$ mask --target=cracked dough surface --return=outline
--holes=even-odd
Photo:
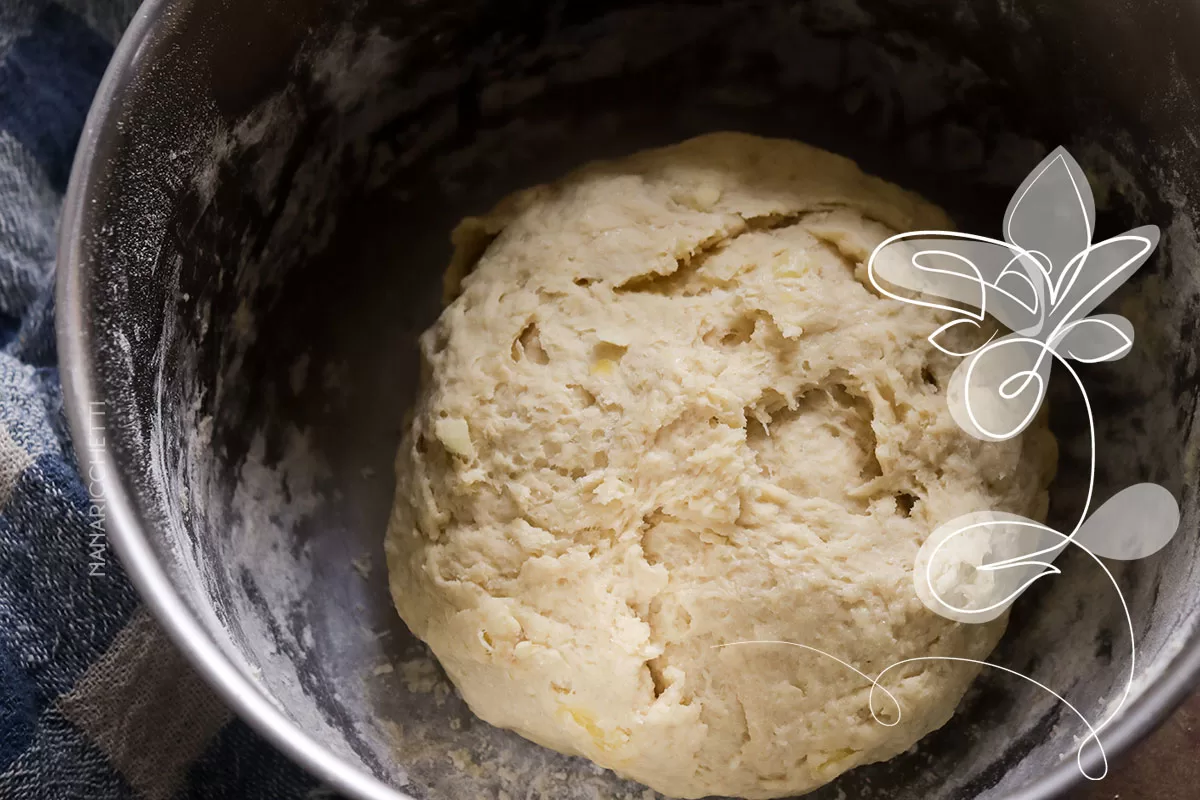
[[[987,657],[1004,630],[1005,618],[983,625],[956,624],[926,610],[912,588],[912,565],[920,543],[938,524],[967,511],[995,508],[1043,519],[1057,452],[1043,421],[1003,444],[975,441],[955,426],[942,393],[955,364],[924,341],[944,317],[880,297],[866,287],[865,260],[878,241],[895,231],[949,228],[945,214],[909,192],[861,173],[851,161],[798,143],[736,134],[715,134],[581,169],[559,182],[513,195],[485,217],[466,219],[456,231],[448,308],[422,339],[425,372],[412,424],[398,454],[396,499],[386,542],[392,593],[403,620],[430,647],[477,716],[556,750],[584,756],[670,796],[784,797],[812,789],[854,766],[890,758],[948,720],[978,668],[962,663],[924,660],[890,672],[883,682],[904,709],[900,724],[887,728],[870,717],[867,681],[830,658],[788,645],[714,646],[746,640],[780,640],[823,650],[871,676],[898,660],[921,656]],[[885,720],[895,711],[884,699],[876,706]]]

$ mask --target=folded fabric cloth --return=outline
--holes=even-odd
[[[183,660],[142,605],[108,547],[70,447],[56,363],[53,290],[57,219],[74,152],[92,96],[123,27],[136,11],[136,0],[1,0],[0,5],[0,798],[112,799],[333,797],[230,714]]]

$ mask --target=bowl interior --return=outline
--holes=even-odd
[[[1105,16],[1072,3],[963,2],[949,15],[938,2],[518,3],[242,3],[234,16],[217,0],[177,1],[139,51],[96,138],[97,168],[84,180],[85,329],[93,344],[92,382],[109,407],[111,444],[152,545],[190,609],[227,654],[289,718],[353,765],[418,798],[640,796],[640,789],[580,760],[557,755],[475,720],[390,606],[381,544],[393,490],[392,460],[417,382],[417,336],[437,317],[452,225],[509,193],[589,161],[724,128],[797,138],[854,157],[867,170],[922,192],[948,209],[962,229],[995,237],[1011,191],[1051,147],[1064,143],[1088,171],[1097,195],[1099,236],[1154,222],[1165,235],[1155,259],[1102,308],[1130,316],[1138,333],[1134,352],[1117,363],[1082,369],[1097,415],[1098,502],[1132,483],[1155,480],[1177,493],[1184,514],[1181,531],[1163,553],[1113,569],[1132,616],[1138,650],[1136,691],[1144,690],[1194,635],[1200,607],[1194,592],[1198,534],[1192,423],[1196,405],[1197,239],[1188,211],[1198,187],[1191,165],[1197,123],[1187,26],[1156,8]],[[985,671],[951,723],[891,762],[853,770],[814,798],[996,798],[1036,789],[1045,773],[1073,758],[1084,724],[1049,693],[998,670]],[[1028,675],[1067,698],[1093,725],[1103,720],[1129,679],[1130,644],[1119,597],[1095,564],[1071,552],[1060,561],[1064,572],[1023,597],[993,662]],[[1078,390],[1060,370],[1052,384],[1053,424],[1063,450],[1052,515],[1073,520],[1083,503],[1089,443]],[[1130,41],[1127,25],[1152,46],[1113,50],[1112,41]],[[1200,9],[1164,2],[1194,24]]]

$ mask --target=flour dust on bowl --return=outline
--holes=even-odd
[[[235,708],[292,757],[352,798],[642,797],[643,787],[479,721],[399,619],[389,596],[382,541],[393,497],[393,460],[418,386],[418,336],[439,317],[453,225],[513,192],[593,162],[723,129],[794,139],[853,158],[868,172],[919,192],[949,212],[960,229],[994,237],[1011,192],[1052,147],[1064,145],[1079,159],[1096,193],[1098,237],[1154,222],[1164,234],[1155,257],[1103,307],[1131,318],[1138,335],[1131,356],[1082,371],[1097,416],[1097,500],[1139,482],[1161,483],[1180,500],[1182,528],[1161,553],[1112,567],[1132,616],[1139,652],[1133,701],[1103,737],[1110,756],[1149,731],[1189,689],[1200,667],[1200,599],[1193,590],[1198,549],[1194,421],[1200,252],[1189,212],[1200,189],[1192,170],[1200,72],[1189,46],[1200,12],[1189,4],[999,3],[963,3],[949,16],[938,2],[516,3],[252,2],[149,1],[120,46],[89,119],[66,203],[60,258],[59,328],[68,408],[82,456],[100,460],[115,546],[148,602],[198,668]],[[1086,729],[1060,702],[1035,686],[993,669],[977,679],[949,723],[891,760],[854,769],[810,796],[872,798],[1053,797],[1081,779],[1073,754]],[[1120,599],[1092,561],[1070,553],[1014,607],[1005,637],[989,659],[1055,689],[1091,720],[1101,720],[1128,680],[1129,646]],[[1083,505],[1089,450],[1080,396],[1066,381],[1052,381],[1049,408],[1060,451],[1049,516],[1061,528]],[[88,454],[90,404],[106,411],[106,448]]]

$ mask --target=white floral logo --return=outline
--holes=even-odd
[[[1167,544],[1179,527],[1179,508],[1171,492],[1156,484],[1142,483],[1122,490],[1089,516],[1095,482],[1096,441],[1093,411],[1084,384],[1070,362],[1091,363],[1120,359],[1131,351],[1135,335],[1129,319],[1115,314],[1088,315],[1146,262],[1160,241],[1158,227],[1146,226],[1094,243],[1094,197],[1081,167],[1061,146],[1045,158],[1016,190],[1005,215],[1002,240],[946,231],[917,231],[890,237],[874,250],[867,266],[871,282],[881,293],[901,301],[958,314],[928,337],[941,352],[964,358],[953,374],[947,395],[951,413],[962,429],[981,440],[999,441],[1019,435],[1035,417],[1044,401],[1053,362],[1060,364],[1076,383],[1088,422],[1090,453],[1088,492],[1074,529],[1066,534],[1019,515],[990,511],[967,514],[938,527],[921,547],[914,570],[914,586],[927,608],[959,622],[984,622],[998,617],[1036,580],[1060,572],[1051,562],[1070,544],[1082,549],[1101,567],[1120,596],[1120,589],[1100,558],[1131,560],[1151,555]],[[1123,697],[1104,721],[1094,727],[1068,702],[1090,731],[1078,750],[1080,769],[1090,777],[1082,763],[1083,747],[1093,739],[1104,757],[1098,734],[1115,717],[1131,691],[1137,647],[1127,605],[1121,596],[1130,638],[1130,675]],[[1013,332],[968,349],[956,349],[954,342],[982,337],[988,315]]]
[[[1011,201],[1004,219],[1004,240],[946,231],[918,231],[891,236],[874,250],[868,265],[871,282],[881,293],[903,302],[962,314],[936,330],[928,340],[943,353],[967,358],[957,373],[959,394],[950,401],[961,427],[981,439],[1002,440],[1019,434],[1033,419],[1044,398],[1051,361],[1091,363],[1119,359],[1132,349],[1133,331],[1129,320],[1117,315],[1086,316],[1146,262],[1160,239],[1157,226],[1145,226],[1097,243],[1092,242],[1095,211],[1092,195],[1082,169],[1064,149],[1058,148],[1028,176]],[[948,345],[949,338],[965,329],[981,330],[988,314],[1014,332],[965,352]],[[899,295],[892,286],[911,290]]]
[[[923,600],[933,610],[956,621],[981,622],[998,617],[1035,579],[1058,572],[1049,562],[1071,543],[1105,559],[1138,559],[1158,551],[1178,529],[1179,511],[1173,495],[1156,484],[1138,484],[1117,494],[1089,517],[1095,474],[1096,448],[1092,409],[1083,384],[1070,362],[1092,363],[1120,359],[1133,349],[1134,331],[1128,319],[1114,314],[1087,316],[1145,263],[1159,242],[1158,227],[1145,226],[1094,244],[1094,199],[1081,167],[1060,147],[1034,169],[1015,193],[1004,218],[1004,240],[944,231],[917,231],[890,237],[874,250],[868,264],[869,279],[881,293],[907,303],[958,313],[928,338],[942,352],[963,358],[946,392],[951,413],[963,430],[980,439],[997,441],[1017,436],[1034,419],[1044,400],[1053,362],[1058,362],[1078,385],[1091,437],[1089,492],[1075,529],[1065,535],[1024,517],[996,512],[973,513],[944,524],[930,536],[918,558],[917,589]],[[964,351],[954,348],[953,339],[981,338],[988,315],[1014,332]]]
[[[981,511],[961,516],[936,528],[921,547],[914,566],[915,591],[929,609],[956,622],[981,623],[998,618],[1035,581],[1061,572],[1052,561],[1070,545],[1084,551],[1103,571],[1120,597],[1129,636],[1130,662],[1125,691],[1104,720],[1094,725],[1067,699],[1032,678],[998,664],[952,657],[920,657],[891,664],[872,678],[832,654],[793,642],[746,641],[721,645],[783,644],[818,653],[842,664],[871,684],[870,704],[873,717],[884,726],[897,724],[900,710],[895,698],[880,683],[885,674],[907,663],[936,660],[969,661],[1023,679],[1056,697],[1079,718],[1088,731],[1078,747],[1077,762],[1084,777],[1100,781],[1109,770],[1100,735],[1128,700],[1136,670],[1136,645],[1132,620],[1118,584],[1101,559],[1134,560],[1156,553],[1170,541],[1179,526],[1180,512],[1173,494],[1157,484],[1141,483],[1120,491],[1090,515],[1096,473],[1096,437],[1091,403],[1073,364],[1118,360],[1131,352],[1135,336],[1130,320],[1115,314],[1089,315],[1148,260],[1160,240],[1158,227],[1146,226],[1094,243],[1095,204],[1088,182],[1078,163],[1061,147],[1049,154],[1018,187],[1005,214],[1002,240],[948,231],[916,231],[889,237],[872,252],[867,270],[874,288],[890,298],[956,315],[928,337],[941,352],[963,359],[954,372],[946,394],[952,416],[964,431],[984,441],[1000,441],[1017,436],[1036,418],[1045,398],[1053,363],[1058,363],[1076,384],[1087,419],[1090,443],[1088,492],[1074,528],[1067,534],[1031,519],[1007,512]],[[1103,766],[1099,775],[1090,774],[1083,764],[1084,749],[1094,740]],[[894,718],[881,718],[876,709],[877,689],[894,705]],[[1012,331],[1009,335],[984,334],[996,327],[988,318]]]

